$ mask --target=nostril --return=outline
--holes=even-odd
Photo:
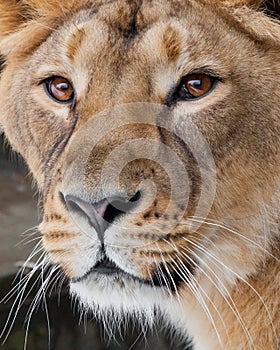
[[[137,191],[135,195],[129,199],[129,202],[136,202],[141,199],[142,195],[140,191]]]
[[[113,197],[108,199],[109,203],[110,203],[107,208],[105,213],[106,215],[106,212],[114,212],[116,215],[123,214],[130,212],[139,204],[137,203],[140,199],[141,197],[141,193],[139,190],[135,195],[128,200],[122,197]]]
[[[125,205],[125,203],[117,200],[113,201],[107,206],[107,207],[103,217],[105,221],[111,224],[115,221],[116,218],[120,216],[126,212]]]

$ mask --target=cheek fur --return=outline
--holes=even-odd
[[[35,0],[11,5],[9,1],[0,3],[0,124],[13,147],[25,158],[43,197],[43,220],[40,227],[44,252],[29,276],[48,267],[50,272],[40,291],[61,269],[69,280],[71,297],[78,300],[82,312],[91,314],[116,328],[131,315],[145,326],[153,326],[161,315],[185,336],[189,334],[192,338],[195,350],[224,350],[253,348],[274,349],[279,347],[280,322],[278,297],[280,288],[279,249],[280,165],[279,43],[280,33],[279,24],[257,9],[262,1],[243,1],[241,6],[227,2],[208,3],[204,1],[181,1],[133,2],[119,1],[112,3],[80,1],[72,5],[63,0],[60,5]],[[140,118],[150,116],[156,103],[162,106],[174,100],[174,90],[183,77],[191,73],[195,68],[219,78],[219,83],[205,98],[192,101],[177,101],[170,106],[164,126],[140,122]],[[40,81],[50,75],[63,76],[73,83],[76,93],[73,106],[58,105],[44,93]],[[129,160],[118,174],[118,182],[114,182],[115,162],[122,165],[126,158],[123,153],[112,162],[107,180],[101,184],[105,162],[123,144]],[[114,209],[109,199],[129,204],[137,192],[142,193],[142,210],[128,212]],[[157,140],[157,146],[148,148],[139,158],[135,157],[135,149],[126,144],[135,140]],[[178,155],[178,164],[169,157],[163,158],[173,171],[157,165],[163,152],[158,152],[159,142]],[[110,125],[116,121],[116,106],[124,106],[120,117],[131,122],[111,130]],[[71,147],[73,140],[90,121],[94,121],[78,147]],[[188,182],[188,198],[181,196],[185,186],[185,176],[179,176],[179,163],[183,165]],[[89,155],[86,149],[104,128],[104,136]],[[66,195],[76,196],[85,207],[71,208]],[[24,296],[27,277],[20,281],[19,304]],[[146,115],[140,107],[148,102],[154,105]],[[101,113],[106,117],[98,130],[94,129]],[[279,6],[269,2],[275,16],[279,16]],[[198,133],[194,133],[187,121],[194,121]],[[170,201],[174,189],[181,200]],[[209,166],[206,155],[212,154],[213,167]],[[193,144],[188,148],[182,141],[184,137]],[[103,226],[98,215],[109,220]],[[154,113],[157,122],[163,113]],[[208,180],[214,172],[215,184]],[[176,182],[170,181],[177,174]],[[197,207],[208,210],[196,211]]]

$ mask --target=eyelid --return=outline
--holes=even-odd
[[[31,83],[34,86],[38,86],[42,84],[43,82],[49,78],[56,77],[62,77],[68,80],[72,85],[73,87],[72,81],[68,74],[62,70],[61,71],[55,70],[49,70],[47,71],[37,72],[37,74],[32,78]]]
[[[224,76],[226,75],[222,75],[215,71],[209,68],[204,68],[200,69],[194,69],[192,70],[188,73],[181,76],[178,85],[184,77],[192,75],[206,75],[212,78],[213,79],[218,80],[222,82],[223,82],[228,78]]]
[[[203,74],[208,75],[214,78],[218,79],[222,82],[226,80],[231,76],[231,72],[223,70],[219,65],[212,65],[214,66],[208,65],[201,66],[199,67],[195,67],[185,70],[183,70],[181,76],[179,80],[181,81],[182,78],[189,75],[196,74]]]

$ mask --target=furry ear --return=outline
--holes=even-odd
[[[63,20],[70,13],[74,13],[85,4],[90,4],[90,0],[11,0],[0,0],[0,53],[7,58],[13,55],[23,55],[28,53],[50,34]]]
[[[240,5],[245,5],[253,7],[258,8],[262,5],[263,1],[264,0],[225,0],[233,4]]]
[[[240,6],[241,5],[246,5],[252,8],[264,10],[267,14],[271,16],[271,17],[280,18],[280,0],[224,0],[222,1],[226,1],[229,3]]]
[[[36,36],[36,30],[37,28],[41,35],[42,30],[39,26],[39,22],[43,28],[43,23],[40,23],[40,20],[37,8],[33,7],[27,2],[23,0],[0,0],[0,51],[1,55],[5,56],[5,59],[11,54],[21,49],[29,48],[28,41],[34,44],[34,35]],[[38,27],[36,28],[36,22]]]
[[[263,43],[264,45],[280,47],[280,22],[274,19],[279,15],[279,0],[220,0],[220,3],[224,16],[228,17],[229,14],[232,24],[236,26],[241,30],[249,35],[256,41]]]
[[[26,10],[22,3],[18,1],[14,0],[1,0],[0,3],[0,39],[4,37],[15,30],[18,27],[25,21],[25,16],[27,15]]]
[[[205,0],[209,2],[207,3],[212,3],[223,4],[223,3],[230,6],[234,6],[238,7],[245,6],[245,5],[257,9],[261,7],[264,1],[265,0]]]
[[[275,18],[280,19],[280,0],[269,0],[264,2],[265,9],[268,15],[269,15]]]
[[[82,4],[87,2],[83,0],[79,1],[71,0],[47,0],[0,0],[0,38],[5,36],[10,33],[17,30],[23,25],[33,20],[40,20],[47,19],[49,21],[55,18],[60,18],[66,16],[70,11],[74,11]],[[88,3],[91,1],[87,1]]]

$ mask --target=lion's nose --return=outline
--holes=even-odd
[[[70,212],[70,213],[75,214],[75,220],[82,220],[87,219],[92,227],[96,230],[99,240],[104,244],[104,233],[109,226],[120,216],[130,212],[136,207],[141,197],[141,193],[139,190],[135,195],[128,200],[123,197],[119,196],[114,196],[107,198],[105,198],[97,202],[88,202],[78,197],[71,195],[65,195],[65,201]]]

